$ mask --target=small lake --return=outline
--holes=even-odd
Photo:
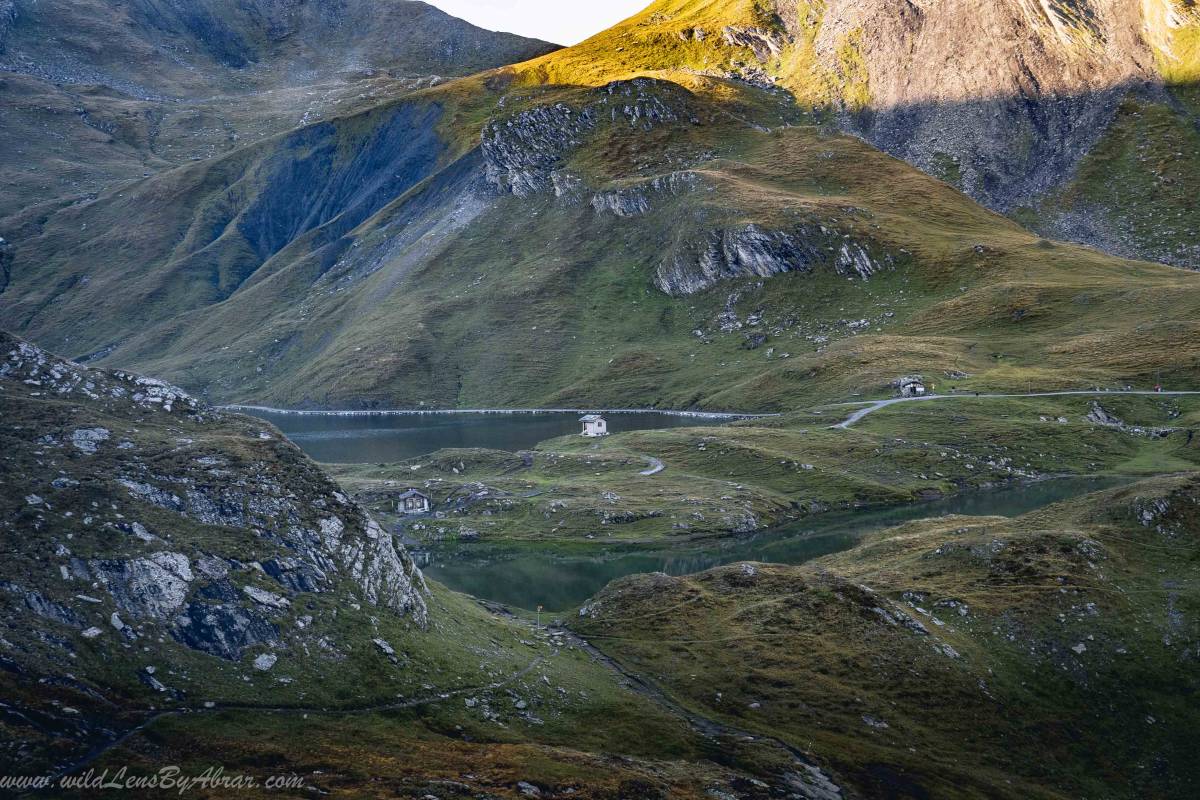
[[[725,564],[748,561],[794,565],[853,547],[866,533],[913,520],[947,515],[1000,516],[1014,517],[1060,501],[1129,482],[1119,478],[1062,478],[985,492],[967,493],[938,501],[882,510],[827,514],[752,535],[664,546],[617,546],[584,551],[545,544],[493,545],[485,543],[446,544],[429,547],[409,547],[428,576],[458,591],[519,608],[565,610],[581,604],[613,580],[632,574],[661,572],[676,576],[695,573]]]
[[[380,412],[328,413],[286,412],[247,408],[238,408],[242,412],[270,421],[315,460],[327,463],[392,463],[450,448],[484,448],[514,451],[529,449],[545,440],[581,432],[580,417],[583,412],[571,411],[503,412]],[[686,415],[646,411],[605,412],[610,433],[640,430],[723,424],[735,417]]]
[[[659,545],[604,545],[591,542],[573,547],[546,543],[492,544],[479,542],[408,546],[427,575],[455,590],[519,608],[565,610],[581,604],[614,579],[653,571],[682,576],[738,561],[797,564],[853,547],[867,533],[916,519],[952,515],[1013,517],[1070,498],[1129,482],[1119,478],[1062,478],[990,491],[967,493],[942,500],[881,510],[826,514],[747,536]],[[579,411],[299,413],[243,408],[238,409],[273,423],[315,460],[328,463],[391,463],[449,448],[490,448],[512,451],[532,448],[544,440],[580,433]],[[713,415],[684,415],[647,411],[604,412],[611,432],[722,424],[738,417]]]

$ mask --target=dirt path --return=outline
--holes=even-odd
[[[565,639],[591,656],[594,660],[619,676],[630,690],[654,703],[669,713],[683,720],[700,735],[713,740],[722,739],[765,743],[783,750],[794,760],[801,785],[790,788],[801,791],[806,800],[843,800],[842,789],[802,751],[782,740],[731,726],[688,709],[668,696],[661,688],[644,676],[629,670],[620,663],[567,628],[554,627],[547,629],[551,635]]]
[[[867,416],[883,408],[902,403],[960,399],[989,399],[1006,398],[1011,399],[1068,396],[1179,396],[1200,395],[1200,391],[1099,391],[1076,390],[1068,391],[1013,394],[967,394],[933,395],[903,398],[893,398],[877,401],[865,401],[861,403],[844,403],[839,405],[866,405],[866,407],[855,412],[842,422],[829,427],[833,429],[848,429]]]
[[[520,670],[502,680],[483,685],[457,688],[420,698],[372,705],[349,707],[312,707],[223,704],[201,707],[188,707],[165,710],[152,714],[114,739],[95,748],[80,760],[54,773],[51,778],[56,782],[64,776],[72,774],[86,768],[105,755],[146,730],[156,722],[166,717],[203,714],[213,714],[230,711],[269,713],[355,715],[410,709],[443,702],[460,696],[498,690],[519,680],[540,666],[546,659],[546,655],[538,655]]]
[[[648,456],[642,456],[647,462],[649,468],[638,473],[641,476],[651,476],[663,472],[666,468],[665,463],[660,459]]]

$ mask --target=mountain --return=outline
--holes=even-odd
[[[902,142],[940,142],[942,128],[961,129],[962,148],[937,152],[949,158],[983,152],[961,167],[961,186],[1012,212],[1070,177],[1102,173],[1092,136],[1135,97],[1171,97],[1185,70],[1188,8],[1154,28],[1140,5],[1104,3],[1071,23],[1045,23],[1023,4],[999,3],[982,19],[1032,77],[977,52],[959,4],[921,6],[875,8],[871,3],[783,4],[664,2],[576,47],[478,75],[375,97],[364,107],[76,201],[27,209],[0,221],[0,233],[11,242],[8,286],[0,297],[0,324],[77,357],[162,375],[211,399],[297,406],[646,405],[774,410],[883,390],[900,374],[947,374],[969,388],[1068,387],[1194,380],[1196,279],[1186,273],[1049,241],[976,204],[958,189],[885,154],[872,141],[937,172]],[[902,125],[872,106],[874,96],[917,110],[934,73],[951,93]],[[873,50],[896,39],[921,46],[899,67]],[[846,36],[879,17],[898,27],[864,36],[858,50]],[[1157,194],[1121,212],[1143,208],[1164,232]],[[1171,54],[1153,31],[1171,32]]]
[[[164,376],[214,399],[315,406],[643,405],[774,410],[883,388],[905,372],[975,375],[973,387],[1066,386],[1143,382],[1160,373],[1179,383],[1189,380],[1199,277],[1179,270],[1110,258],[1089,249],[1045,241],[860,140],[792,119],[792,105],[775,94],[724,79],[691,76],[689,85],[642,77],[597,88],[523,87],[503,71],[419,91],[356,115],[320,124],[159,176],[3,231],[15,243],[11,282],[0,300],[0,320],[41,342],[72,353]],[[1127,302],[1133,292],[1172,311],[1150,321]]]
[[[1192,204],[1200,150],[1200,106],[1196,103],[1200,64],[1200,10],[1192,0],[1007,0],[983,5],[955,0],[772,0],[768,2],[685,2],[665,0],[575,48],[541,58],[521,68],[526,80],[597,85],[613,78],[674,71],[732,77],[784,92],[811,113],[960,188],[975,199],[1046,234],[1094,245],[1119,255],[1200,267]]]
[[[79,198],[170,167],[224,153],[267,136],[369,104],[374,97],[524,59],[553,50],[553,45],[506,34],[483,31],[421,2],[348,0],[140,0],[125,2],[99,0],[41,3],[31,0],[5,0],[0,5],[0,94],[7,111],[0,123],[0,215],[57,198]]]

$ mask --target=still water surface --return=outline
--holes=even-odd
[[[561,436],[580,433],[579,412],[496,413],[340,414],[301,414],[252,409],[242,410],[271,422],[314,459],[326,463],[387,463],[404,460],[449,448],[487,448],[514,451],[532,448],[540,442]],[[606,415],[610,433],[639,430],[722,424],[729,418],[685,416],[654,412],[620,412]]]
[[[566,610],[582,603],[614,579],[633,574],[659,572],[675,575],[691,574],[725,564],[747,561],[795,565],[852,547],[867,533],[911,520],[958,514],[984,516],[1017,516],[1068,498],[1126,483],[1121,479],[1064,478],[985,492],[968,493],[942,500],[882,510],[821,515],[753,535],[667,546],[625,546],[583,552],[543,544],[512,546],[481,543],[447,544],[413,551],[428,576],[458,591],[520,608]]]

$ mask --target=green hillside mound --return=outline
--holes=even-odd
[[[655,682],[684,705],[757,732],[779,736],[823,761],[864,796],[929,797],[1055,797],[1102,796],[1179,797],[1197,778],[1187,743],[1197,721],[1195,705],[1197,484],[1190,477],[1151,481],[1049,508],[1017,519],[956,517],[918,522],[871,536],[858,548],[798,568],[745,563],[690,577],[640,576],[615,583],[582,608],[574,627],[628,668],[654,677]]]

